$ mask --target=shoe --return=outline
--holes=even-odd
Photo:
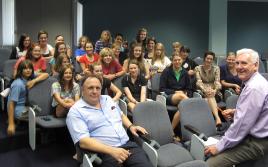
[[[7,88],[0,93],[2,97],[6,98],[9,94],[10,90],[10,88]]]
[[[173,140],[176,144],[176,142],[180,142],[181,140],[179,136],[173,136]]]
[[[222,131],[222,124],[220,123],[221,124],[217,124],[216,127],[216,131]]]

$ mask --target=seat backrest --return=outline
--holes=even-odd
[[[239,97],[240,96],[234,94],[230,96],[226,99],[226,108],[229,109],[235,109],[236,107],[237,101]]]
[[[122,80],[125,75],[123,75],[119,77],[114,80],[113,83],[119,90],[120,88],[120,90],[124,95],[124,90],[122,86]]]
[[[0,64],[0,72],[4,71],[3,70],[4,62],[9,59],[11,52],[11,50],[6,48],[0,48],[0,61],[1,59]]]
[[[152,95],[152,99],[156,99],[157,94],[159,94],[160,81],[161,73],[156,73],[151,79],[151,85]]]
[[[188,132],[184,127],[184,125],[190,125],[196,128],[207,136],[212,136],[216,135],[216,126],[215,121],[213,117],[212,112],[209,106],[207,101],[205,99],[197,98],[191,98],[183,100],[182,100],[179,104],[180,117],[182,140],[187,141],[191,140],[192,133]]]
[[[201,57],[197,57],[193,59],[198,65],[204,64],[203,63],[203,59]]]
[[[51,66],[48,60],[46,60],[46,72],[49,74],[51,74],[52,70],[51,72]]]
[[[134,109],[133,114],[133,123],[135,124],[143,127],[148,131],[149,135],[161,145],[168,144],[166,143],[171,143],[173,140],[173,133],[171,125],[167,111],[165,106],[159,102],[153,101],[145,101],[147,102],[138,103]]]
[[[220,56],[218,57],[217,58],[217,65],[220,66],[227,64],[226,63],[226,57]]]
[[[160,81],[161,73],[157,73],[154,75],[153,76],[151,79],[151,84],[152,90],[159,91]]]
[[[14,67],[15,63],[16,65],[17,59],[12,59],[14,60],[7,60],[4,62],[3,69],[3,76],[9,78],[9,79],[13,78]]]
[[[263,61],[261,60],[259,60],[259,70],[258,68],[259,73],[266,73],[265,67]]]
[[[268,82],[268,73],[261,73],[261,74]]]
[[[74,67],[76,75],[77,73],[81,73],[83,71],[80,65],[80,63],[75,60],[74,63]]]
[[[42,112],[36,114],[39,116],[43,116],[52,114],[52,108],[51,106],[52,102],[51,89],[51,85],[58,80],[54,79],[56,78],[50,77],[49,78],[37,84],[29,90],[29,96],[28,96],[30,104],[31,103],[37,105],[41,108]]]

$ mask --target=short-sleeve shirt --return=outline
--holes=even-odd
[[[141,91],[142,86],[147,86],[147,81],[143,75],[139,75],[137,79],[134,84],[132,83],[130,75],[125,75],[123,79],[122,80],[122,86],[123,88],[128,87],[133,97],[138,101],[140,101],[140,97]]]
[[[112,60],[110,64],[108,66],[103,64],[102,66],[103,72],[104,75],[113,74],[117,73],[118,72],[122,71],[122,66],[117,62],[119,61],[113,60]]]
[[[54,57],[52,57],[49,61],[50,66],[51,65],[55,65],[56,63],[56,61]]]
[[[41,56],[38,60],[37,62],[33,63],[34,71],[37,72],[42,72],[46,71],[46,60]],[[17,69],[20,63],[26,59],[24,56],[19,58],[14,66],[14,70],[18,70]]]
[[[93,61],[89,61],[86,54],[82,56],[81,56],[79,60],[80,63],[84,63],[87,68],[89,65],[94,63],[98,61],[99,59],[99,55],[98,54],[94,54],[93,57]]]
[[[164,59],[164,61],[160,60],[157,60],[153,63],[155,64],[152,64],[152,60],[151,59],[147,62],[149,63],[151,67],[157,67],[158,69],[158,71],[163,71],[166,67],[170,66],[171,62],[169,58],[165,56]]]
[[[112,98],[106,95],[100,95],[100,109],[94,107],[85,102],[82,98],[75,103],[70,109],[67,115],[66,123],[69,131],[71,135],[73,142],[76,143],[83,138],[88,137],[93,138],[104,144],[115,147],[118,147],[126,144],[129,138],[122,124],[122,112],[116,103],[112,99]]]
[[[228,65],[222,65],[224,66],[220,66],[220,80],[224,80],[229,83],[238,84],[236,85],[241,85],[242,81],[237,77],[239,76],[234,76],[229,70],[227,66]]]
[[[99,53],[102,49],[106,47],[110,48],[111,47],[111,43],[107,42],[109,43],[105,42],[104,42],[100,40],[98,40],[95,44],[95,48],[94,52],[99,54]]]
[[[27,80],[26,80],[22,78],[16,78],[12,83],[10,88],[10,92],[8,98],[8,105],[10,101],[16,102],[15,103],[15,109],[14,113],[16,119],[17,118],[21,117],[22,113],[25,109],[26,95],[26,86]]]
[[[79,48],[75,50],[75,57],[85,55],[86,53],[86,51],[80,48]]]
[[[59,93],[61,98],[64,99],[74,99],[76,95],[80,96],[80,88],[78,84],[74,82],[73,85],[73,89],[70,91],[64,91],[61,87],[60,83],[59,82],[55,82],[52,84],[52,88],[51,95],[52,97],[55,93]],[[52,107],[56,107],[58,104],[58,103],[54,97],[53,96]]]

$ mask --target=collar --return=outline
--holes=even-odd
[[[257,74],[259,72],[254,72],[256,73],[253,73],[251,77],[246,81],[242,82],[245,84],[243,85],[246,85],[252,81],[250,80],[254,80],[253,79]]]
[[[83,108],[91,108],[92,109],[99,110],[99,109],[87,103],[83,98],[83,96],[80,100],[80,106]],[[104,106],[107,100],[107,97],[106,97],[102,95],[101,95],[99,100],[101,108],[103,106]]]
[[[173,71],[176,72],[181,72],[182,71],[182,67],[181,67],[177,70],[175,70],[172,66]]]

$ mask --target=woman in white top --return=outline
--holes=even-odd
[[[10,54],[10,59],[18,59],[23,56],[26,56],[27,52],[31,45],[31,41],[29,35],[25,34],[22,34],[20,37],[18,46],[13,49],[11,55]]]
[[[165,52],[165,48],[163,44],[162,43],[158,43],[155,45],[155,49],[154,54],[150,63],[151,67],[150,70],[151,68],[150,72],[151,70],[151,75],[152,75],[157,72],[160,72],[161,73],[165,68],[171,64],[171,63],[170,59],[166,56]]]
[[[46,31],[42,30],[41,29],[38,33],[38,41],[41,48],[41,53],[43,57],[47,60],[49,60],[53,57],[54,53],[54,51],[53,47],[49,44],[48,43],[48,33]]]

